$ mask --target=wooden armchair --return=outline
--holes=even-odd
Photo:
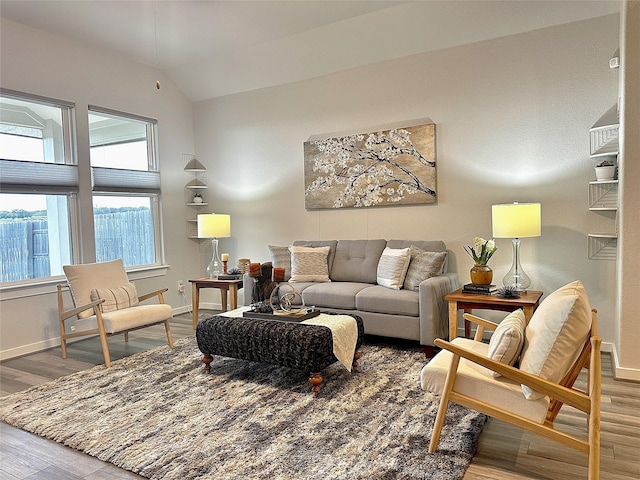
[[[437,449],[449,401],[454,402],[481,412],[582,452],[588,454],[588,480],[599,479],[600,453],[600,411],[601,377],[600,339],[598,334],[597,313],[591,309],[581,283],[574,282],[553,293],[541,304],[524,330],[522,352],[519,369],[492,358],[490,354],[501,350],[493,345],[480,342],[485,329],[498,330],[501,326],[466,313],[463,318],[477,324],[475,339],[456,338],[450,343],[437,338],[435,344],[443,349],[421,371],[422,388],[441,395],[441,401],[434,425],[429,450],[432,454]],[[583,438],[556,430],[554,422],[563,404],[569,405],[587,414],[587,436]],[[588,384],[586,393],[573,387],[582,368],[588,368]]]
[[[58,285],[58,309],[62,358],[67,358],[67,339],[90,335],[99,335],[106,367],[110,368],[111,364],[107,341],[108,336],[123,333],[128,342],[128,332],[153,325],[164,324],[169,346],[173,349],[173,344],[169,322],[172,317],[172,307],[164,303],[163,293],[167,291],[167,287],[138,297],[134,284],[129,282],[121,259],[111,261],[91,264],[67,265],[63,267],[67,279],[68,285]],[[74,305],[71,310],[65,310],[63,299],[63,290],[68,286]],[[157,296],[159,303],[143,305],[140,302]],[[73,327],[67,328],[66,321],[76,318]]]

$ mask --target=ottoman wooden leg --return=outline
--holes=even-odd
[[[322,383],[323,379],[322,375],[319,373],[311,373],[310,376],[309,381],[312,385],[312,389],[314,396],[317,396],[320,390],[320,384]]]
[[[210,372],[211,368],[210,363],[212,362],[213,358],[211,355],[207,354],[206,353],[202,359],[202,363],[206,364],[205,365],[205,370],[208,374]]]
[[[361,353],[357,351],[356,351],[354,355],[352,366],[354,368],[358,367],[358,361],[361,357]]]

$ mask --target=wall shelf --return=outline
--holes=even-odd
[[[208,202],[193,202],[194,195],[208,188],[208,186],[198,177],[208,170],[197,159],[194,154],[183,154],[183,161],[185,164],[184,171],[193,175],[195,177],[184,186],[188,193],[188,199],[186,203],[186,206],[193,207],[197,210],[202,207],[208,206]],[[194,239],[198,239],[197,219],[186,219],[186,234],[188,238]]]
[[[602,260],[610,260],[615,261],[617,256],[617,234],[598,233],[588,234],[588,253],[589,259]]]
[[[599,210],[614,211],[618,209],[618,180],[611,180],[609,181],[595,181],[589,182],[589,210]]]
[[[619,125],[618,112],[617,105],[614,105],[590,128],[590,157],[610,156],[618,154],[619,146],[618,148]]]

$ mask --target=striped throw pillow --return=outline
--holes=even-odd
[[[106,300],[101,305],[101,309],[103,313],[136,306],[139,304],[136,288],[133,283],[129,283],[120,287],[108,289],[92,289],[90,295],[92,301],[102,299]]]
[[[386,247],[383,252],[379,261],[377,269],[377,283],[382,286],[389,288],[398,290],[402,288],[407,270],[409,266],[410,258],[410,248],[397,249],[393,249]]]

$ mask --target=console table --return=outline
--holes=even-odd
[[[524,313],[527,325],[535,310],[539,306],[543,291],[529,290],[520,294],[520,298],[500,298],[494,294],[490,295],[463,293],[461,288],[445,296],[445,300],[447,300],[449,305],[449,341],[457,337],[458,315],[458,310],[462,310],[466,313],[470,313],[474,309],[481,309],[502,311],[509,312],[522,308]],[[465,337],[470,337],[470,322],[465,321]]]
[[[243,279],[231,280],[227,280],[211,279],[207,277],[192,279],[188,280],[192,285],[192,323],[194,330],[198,324],[199,308],[199,298],[200,294],[199,290],[203,288],[216,288],[220,290],[221,297],[222,311],[227,311],[227,293],[229,291],[231,310],[237,309],[238,290],[242,288],[243,284]]]

